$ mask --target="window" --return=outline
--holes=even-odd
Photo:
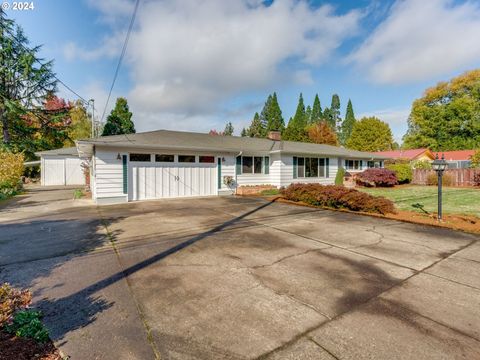
[[[263,170],[264,158],[262,157],[243,156],[242,159],[242,173],[247,174],[262,174]]]
[[[303,158],[298,158],[298,177],[302,178],[305,177],[305,169],[304,167],[305,163],[305,159]]]
[[[367,167],[370,168],[382,168],[382,162],[380,161],[367,161]]]
[[[362,170],[362,161],[360,160],[345,160],[345,168],[348,170]]]
[[[213,156],[199,156],[199,162],[202,163],[214,163],[215,161],[215,157]]]
[[[325,177],[325,159],[321,158],[320,160],[319,158],[319,176],[321,177]]]
[[[180,155],[178,156],[178,160],[179,162],[188,163],[195,163],[195,155]]]
[[[130,161],[135,162],[150,162],[151,160],[151,156],[150,154],[132,153],[128,156],[130,157]]]
[[[164,154],[156,154],[155,157],[155,161],[158,162],[174,162],[174,155]]]
[[[252,173],[253,168],[252,165],[253,161],[253,157],[244,157],[246,156],[242,157],[242,173]]]
[[[297,178],[326,177],[326,160],[323,158],[308,158],[299,157],[297,160]]]
[[[254,173],[257,174],[262,174],[263,161],[263,157],[254,157]]]

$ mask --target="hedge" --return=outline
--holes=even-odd
[[[302,202],[316,206],[340,209],[347,209],[353,211],[357,211],[382,214],[395,213],[395,208],[393,202],[385,198],[381,197],[373,196],[369,194],[341,186],[335,185],[307,184],[292,184],[281,191],[285,199],[298,202]]]
[[[396,163],[398,164],[394,164],[386,165],[386,168],[393,171],[395,173],[398,183],[402,184],[409,183],[412,181],[413,177],[413,173],[410,164],[406,163]]]
[[[0,150],[0,200],[11,197],[17,193],[21,188],[21,177],[23,173],[23,167],[24,157],[22,153],[16,154],[4,150]]]

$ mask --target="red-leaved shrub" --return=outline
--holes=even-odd
[[[371,187],[390,187],[395,185],[398,183],[396,175],[394,171],[388,169],[380,168],[372,168],[364,171],[356,175],[356,180],[357,184],[364,186]]]
[[[0,328],[6,323],[10,321],[15,311],[23,309],[27,307],[31,302],[32,298],[32,294],[27,290],[20,290],[13,288],[8,283],[4,283],[0,285]]]
[[[316,206],[335,208],[341,208],[349,210],[384,214],[389,213],[395,213],[395,208],[393,202],[387,199],[370,195],[366,193],[336,185],[306,184],[293,184],[282,190],[282,195],[287,199],[293,201],[299,201]]]

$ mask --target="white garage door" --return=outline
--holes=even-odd
[[[129,182],[131,183],[129,196],[130,200],[137,200],[180,197],[209,196],[217,194],[217,170],[215,164],[180,164],[164,165],[144,163],[130,163]]]
[[[81,158],[75,157],[50,156],[42,158],[42,183],[44,186],[63,185],[85,185],[85,177],[81,166],[82,162]]]

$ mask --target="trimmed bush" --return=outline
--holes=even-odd
[[[403,184],[412,182],[413,177],[413,173],[410,164],[406,163],[399,163],[395,164],[387,165],[386,168],[390,170],[394,171],[396,177],[399,184]]]
[[[454,184],[454,179],[452,175],[445,173],[444,174],[442,178],[442,185],[445,186],[453,186]],[[426,179],[427,185],[438,185],[438,178],[436,172],[431,172],[433,173],[428,174]]]
[[[293,184],[282,190],[282,195],[287,199],[293,201],[302,202],[316,206],[332,208],[383,214],[390,213],[396,213],[393,202],[382,197],[377,197],[366,193],[336,185],[306,184]]]
[[[4,150],[0,150],[0,188],[14,188],[18,189],[21,185],[21,177],[23,173],[24,169],[23,170],[24,157],[22,153],[16,154]]]
[[[413,161],[411,164],[414,169],[424,169],[428,170],[432,169],[432,166],[430,161],[424,160],[415,160],[417,161]]]
[[[376,168],[370,168],[356,175],[356,180],[357,184],[368,187],[390,187],[395,185],[398,183],[397,178],[394,171],[388,169]]]
[[[44,326],[41,321],[42,316],[41,312],[32,310],[24,310],[16,313],[13,318],[12,322],[4,326],[5,331],[11,334],[14,334],[19,337],[27,338],[31,338],[41,343],[47,342],[49,338],[48,330]]]
[[[340,168],[339,166],[335,179],[335,185],[343,185],[344,181],[345,174],[345,170],[342,165]]]

